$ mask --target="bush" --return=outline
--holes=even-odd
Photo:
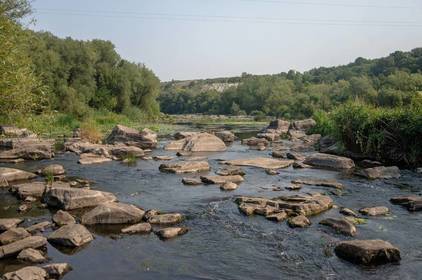
[[[99,129],[97,128],[96,123],[92,120],[87,120],[82,123],[80,127],[81,133],[81,138],[87,140],[92,143],[100,143],[103,137],[103,135]]]
[[[314,113],[313,118],[316,122],[316,124],[309,132],[309,133],[314,134],[320,134],[323,136],[330,135],[335,136],[334,125],[333,121],[331,118],[330,113],[328,113],[324,111],[318,111]]]

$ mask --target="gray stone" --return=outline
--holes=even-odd
[[[221,168],[215,173],[218,175],[222,176],[239,175],[244,176],[245,174],[244,170],[239,167],[232,166],[228,166],[226,167]]]
[[[146,128],[141,131],[131,128],[120,125],[116,125],[113,129],[111,133],[107,138],[106,141],[108,144],[112,144],[121,143],[133,146],[136,146],[143,149],[148,149],[155,148],[158,142],[156,133]]]
[[[19,228],[12,228],[0,234],[0,244],[2,245],[6,245],[17,241],[25,238],[31,236],[31,235],[28,231],[23,228],[17,227]]]
[[[231,131],[225,130],[223,131],[218,131],[214,133],[214,134],[224,142],[229,143],[233,142],[235,140],[235,136]]]
[[[343,189],[344,188],[342,184],[333,179],[294,179],[296,180],[292,180],[291,183],[296,184],[306,185],[321,186],[339,189]]]
[[[152,228],[150,224],[148,223],[139,223],[122,229],[121,232],[124,233],[130,234],[143,233],[148,233],[152,231]]]
[[[225,161],[221,162],[221,163],[229,165],[238,166],[248,166],[261,168],[266,169],[277,169],[286,168],[290,166],[293,162],[292,160],[280,160],[271,158],[257,157],[259,158],[245,159],[238,159]]]
[[[42,267],[47,273],[50,279],[59,279],[63,277],[64,275],[72,270],[72,268],[69,264],[65,263],[52,263],[54,264],[49,264]]]
[[[162,164],[160,165],[159,170],[164,172],[177,173],[175,174],[184,173],[193,173],[198,172],[209,171],[210,167],[207,161],[179,161],[181,162]]]
[[[91,153],[84,153],[80,155],[80,157],[78,163],[84,165],[94,164],[98,164],[112,161],[112,159],[104,156]]]
[[[357,231],[355,226],[351,223],[348,221],[343,219],[339,219],[327,218],[328,219],[321,220],[320,223],[322,225],[328,226],[332,228],[337,232],[342,234],[351,236],[355,236]]]
[[[43,269],[39,267],[33,266],[28,266],[13,272],[10,272],[3,275],[2,279],[5,280],[46,280],[48,275],[47,276],[47,272]]]
[[[22,250],[30,248],[36,249],[37,248],[43,247],[45,246],[47,241],[45,237],[39,236],[30,236],[25,238],[9,244],[1,246],[0,249],[0,259],[2,258],[14,256],[20,253]]]
[[[41,251],[34,249],[30,248],[22,250],[19,254],[18,253],[17,259],[24,262],[38,263],[42,263],[48,260],[45,258]]]
[[[184,227],[167,227],[169,228],[164,228],[157,231],[156,234],[162,239],[169,239],[186,234],[188,232],[188,228]]]
[[[88,243],[93,240],[93,236],[83,225],[77,224],[71,224],[63,226],[49,235],[48,240],[50,243],[62,246],[69,247],[79,247],[84,245]]]
[[[182,183],[186,185],[201,185],[202,183],[201,179],[199,178],[191,178],[185,177],[183,178],[182,179]]]
[[[356,217],[356,218],[360,216],[357,213],[351,209],[342,207],[339,212],[344,215],[347,216]]]
[[[226,150],[226,146],[224,142],[219,138],[213,134],[205,133],[197,133],[193,135],[180,140],[173,141],[169,143],[165,146],[165,150],[182,150],[188,152],[217,152]]]
[[[141,221],[145,213],[145,211],[133,205],[121,203],[111,202],[106,202],[108,203],[101,204],[96,207],[82,216],[82,223],[87,225],[104,224],[130,224],[137,223]]]
[[[313,166],[322,168],[339,169],[350,169],[355,167],[355,165],[352,159],[344,157],[326,154],[318,153],[317,153],[307,157],[304,162],[306,164]]]
[[[71,224],[75,224],[76,222],[75,218],[69,213],[65,211],[61,210],[59,210],[53,215],[52,219],[55,224],[59,226],[61,226]]]
[[[206,184],[219,184],[221,185],[227,182],[239,183],[244,181],[244,179],[242,176],[238,175],[223,176],[215,175],[212,175],[208,176],[202,176],[200,177],[203,183],[204,182]]]
[[[236,183],[230,182],[226,182],[220,186],[220,189],[226,191],[230,191],[235,190],[239,187],[238,186]]]
[[[36,177],[36,174],[21,170],[17,169],[4,167],[0,167],[0,181],[4,181],[9,183],[14,181],[23,180],[27,180]],[[4,185],[8,187],[8,184]]]
[[[298,227],[302,228],[307,227],[311,225],[311,223],[307,217],[303,215],[301,215],[293,217],[288,220],[288,224],[289,226],[295,228],[293,227]]]
[[[43,176],[54,176],[61,175],[65,174],[65,170],[63,166],[59,164],[52,164],[43,168],[40,172]]]
[[[360,213],[366,215],[371,216],[375,216],[386,215],[390,212],[388,208],[384,206],[376,206],[378,207],[373,207],[363,208],[359,210]]]
[[[181,222],[183,219],[183,215],[178,213],[170,213],[166,214],[157,214],[149,217],[147,220],[150,224],[162,224],[160,225],[175,224]]]
[[[0,232],[2,232],[15,227],[19,224],[23,222],[23,220],[18,218],[0,218]]]
[[[32,182],[28,183],[25,183],[12,186],[11,191],[16,193],[21,199],[24,199],[29,196],[33,197],[40,198],[42,197],[47,188],[45,183],[43,182]]]
[[[32,234],[38,232],[42,232],[46,230],[44,229],[51,227],[52,224],[48,221],[42,221],[44,222],[37,223],[26,228],[27,231]]]
[[[364,169],[357,173],[357,174],[367,178],[370,179],[382,179],[399,178],[400,176],[400,171],[398,167],[394,166],[385,167],[383,166],[377,166],[379,167],[375,167]]]

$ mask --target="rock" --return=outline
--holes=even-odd
[[[147,221],[152,217],[160,214],[160,211],[155,209],[151,209],[146,211],[144,216],[144,220]]]
[[[181,222],[183,219],[183,215],[182,215],[178,213],[170,213],[166,214],[159,214],[151,216],[146,220],[151,224],[158,224],[162,225],[175,224]]]
[[[173,159],[175,158],[171,156],[157,155],[158,156],[153,156],[153,159],[159,161],[157,160],[168,161]]]
[[[273,150],[271,154],[272,156],[272,157],[276,158],[287,159],[287,153],[288,152],[284,151]]]
[[[226,191],[230,191],[235,190],[239,187],[238,186],[236,183],[230,182],[226,182],[220,186],[220,189]]]
[[[318,167],[322,168],[339,169],[350,169],[355,167],[353,160],[345,157],[319,153],[318,153],[311,155],[305,159],[304,163],[309,165]]]
[[[358,218],[359,216],[356,212],[348,208],[341,207],[339,212],[344,215],[347,216],[355,217]]]
[[[265,147],[269,146],[269,142],[267,139],[263,138],[262,138],[250,137],[252,138],[242,139],[241,144],[246,145],[251,147],[256,146],[261,146],[265,148]]]
[[[127,127],[120,125],[116,125],[113,129],[110,135],[106,138],[106,143],[111,144],[121,143],[126,144],[130,146],[136,146],[143,149],[148,149],[155,148],[158,142],[157,138],[157,134],[150,130],[145,128],[141,132],[135,129]]]
[[[244,181],[244,179],[242,176],[238,175],[222,176],[217,175],[213,176],[202,176],[200,177],[203,183],[208,184],[219,184],[221,185],[227,182],[239,183]]]
[[[226,147],[225,143],[219,138],[213,134],[205,133],[198,133],[180,140],[173,141],[165,146],[165,150],[182,150],[188,152],[212,152],[225,151]]]
[[[94,164],[98,164],[112,161],[112,159],[104,156],[91,153],[83,153],[82,155],[81,153],[78,163],[83,165]]]
[[[188,228],[184,227],[167,227],[169,228],[164,228],[157,231],[156,234],[162,239],[169,239],[186,234],[188,232]]]
[[[43,168],[40,172],[43,176],[54,176],[61,175],[65,174],[65,170],[63,166],[59,164],[52,164]]]
[[[24,202],[31,203],[37,201],[37,198],[36,198],[32,196],[27,196],[26,198],[25,196]]]
[[[19,128],[12,126],[0,126],[0,135],[2,135],[4,137],[22,138],[25,137],[33,137],[35,136],[32,132],[25,128]]]
[[[271,121],[269,125],[263,130],[262,129],[261,133],[270,133],[275,134],[279,136],[282,134],[288,133],[287,132],[290,126],[290,123],[291,122],[280,119],[276,119],[276,120]]]
[[[299,161],[295,161],[292,166],[293,166],[294,169],[309,168],[311,168],[311,166],[303,163],[304,162]]]
[[[199,133],[200,132],[177,132],[172,136],[177,140],[179,140],[191,137]]]
[[[316,125],[316,121],[312,119],[303,119],[305,120],[301,120],[293,121],[292,124],[292,128],[299,130],[308,130],[312,128]]]
[[[1,246],[0,249],[0,260],[1,258],[10,257],[19,254],[22,250],[30,248],[36,249],[37,248],[43,247],[45,246],[47,241],[45,237],[39,236],[30,236],[25,238],[9,244]]]
[[[0,234],[0,244],[2,245],[6,245],[17,241],[25,238],[31,236],[31,234],[23,228],[17,227],[19,228],[12,228]]]
[[[298,153],[294,152],[287,152],[286,155],[287,159],[289,159],[301,161],[305,160],[305,157],[302,155]]]
[[[145,211],[133,205],[121,203],[113,202],[107,202],[96,207],[83,215],[81,220],[83,224],[89,225],[102,224],[132,224],[137,223],[141,221],[145,213]]]
[[[71,271],[72,271],[72,267],[69,264],[65,263],[52,263],[54,264],[49,264],[42,267],[47,273],[50,279],[58,279],[62,278],[65,274]]]
[[[365,177],[369,179],[382,179],[399,178],[400,176],[400,171],[398,167],[394,166],[387,167],[381,166],[377,166],[379,167],[374,167],[361,170],[357,174],[361,176]]]
[[[244,170],[240,169],[242,168],[231,166],[227,166],[229,167],[224,167],[219,169],[216,173],[218,175],[222,176],[239,175],[244,176],[245,174]]]
[[[79,247],[84,245],[88,243],[93,240],[93,236],[83,225],[79,224],[71,224],[63,226],[49,235],[48,240],[50,243],[62,246],[69,247]]]
[[[398,262],[401,260],[399,248],[395,247],[390,243],[386,241],[380,240],[351,240],[349,241],[343,241],[338,244],[335,248],[335,252],[338,257],[344,259],[353,263],[367,265],[376,265],[389,263],[394,262]]]
[[[186,185],[201,185],[202,183],[201,179],[197,178],[191,178],[185,177],[183,178],[182,179],[182,183]]]
[[[286,187],[287,190],[293,191],[297,191],[301,189],[302,187],[302,185],[298,184],[293,184],[291,185]]]
[[[121,232],[124,233],[130,234],[143,233],[147,233],[151,232],[152,228],[150,224],[148,223],[139,223],[122,229]]]
[[[306,137],[306,132],[302,130],[290,129],[288,132],[289,139],[292,141],[296,141],[301,140],[305,137]]]
[[[32,182],[28,183],[25,183],[12,186],[11,191],[15,193],[22,199],[24,199],[29,196],[33,197],[40,198],[42,197],[47,188],[45,183],[43,182]]]
[[[41,140],[34,138],[22,138],[16,139],[4,140],[0,141],[0,146],[4,148],[6,146],[6,150],[2,149],[0,152],[0,160],[10,160],[8,161],[25,159],[28,160],[33,160],[50,159],[54,156],[54,152],[53,147],[54,141],[48,140]]]
[[[36,174],[21,170],[12,168],[0,167],[0,181],[2,181],[6,182],[6,186],[8,186],[7,182],[8,183],[15,181],[22,180],[27,180],[36,177]]]
[[[405,207],[410,211],[422,211],[422,196],[418,196],[413,195],[409,196],[404,196],[394,197],[390,199],[390,202],[394,204],[398,204]]]
[[[61,226],[71,224],[75,224],[76,222],[75,218],[69,213],[65,211],[61,210],[59,210],[53,215],[52,219],[55,224],[59,226]]]
[[[380,162],[366,159],[359,162],[359,165],[364,168],[370,168],[382,166],[382,163]]]
[[[293,227],[298,227],[302,228],[307,227],[311,225],[311,223],[307,217],[303,215],[301,215],[293,217],[288,220],[288,224],[289,226],[295,228]]]
[[[317,186],[321,186],[339,189],[343,189],[344,187],[342,184],[333,179],[295,179],[297,180],[292,180],[291,183],[295,184],[310,185]]]
[[[375,216],[386,215],[390,212],[388,208],[383,206],[377,206],[379,207],[375,207],[363,208],[358,211],[362,214],[370,216]]]
[[[47,260],[41,252],[41,251],[34,249],[30,248],[22,250],[19,254],[18,253],[17,259],[24,262],[38,263],[42,263],[46,261],[48,261]]]
[[[44,229],[51,227],[51,223],[49,221],[45,221],[43,222],[37,223],[26,228],[27,231],[32,234],[38,232],[42,232],[46,230]]]
[[[238,166],[249,166],[267,169],[279,169],[288,167],[294,162],[291,160],[280,160],[271,158],[257,157],[259,158],[247,159],[238,159],[226,161],[221,162],[224,164]]]
[[[2,279],[5,280],[46,280],[48,275],[47,276],[47,272],[43,269],[39,267],[33,266],[28,266],[23,268],[16,271],[7,273],[3,275]]]
[[[23,222],[23,220],[18,218],[0,218],[0,232],[6,231],[12,228],[14,228],[19,224]]]
[[[421,174],[422,172],[422,167],[420,167],[416,169],[416,173],[417,173]]]
[[[53,207],[60,208],[65,210],[69,210],[82,208],[89,207],[93,207],[106,202],[113,202],[117,200],[115,196],[111,193],[93,190],[86,189],[72,188],[61,187],[57,188],[51,188],[44,196],[44,200],[48,206]]]
[[[179,162],[163,164],[160,165],[159,170],[165,172],[169,172],[178,174],[179,173],[190,173],[208,171],[210,170],[210,167],[207,161],[181,161]]]
[[[265,169],[265,172],[269,175],[277,175],[279,174],[278,170],[274,169]]]
[[[288,216],[286,212],[284,211],[280,211],[282,212],[274,213],[270,214],[266,216],[266,219],[273,221],[278,222],[284,221]]]
[[[328,226],[334,229],[336,232],[341,233],[345,235],[351,236],[355,236],[356,234],[356,228],[353,224],[346,220],[342,219],[337,219],[329,218],[327,219],[321,220],[320,223],[322,225]]]
[[[144,156],[144,152],[145,151],[140,148],[135,146],[131,146],[123,145],[119,144],[121,145],[116,145],[110,146],[109,151],[110,154],[120,159],[123,159],[130,156],[138,158]]]
[[[319,150],[321,153],[338,154],[339,149],[336,140],[331,136],[325,136],[321,138],[319,142]]]
[[[218,131],[214,133],[214,134],[224,142],[229,143],[234,142],[235,138],[235,136],[231,131],[225,130],[223,131]]]

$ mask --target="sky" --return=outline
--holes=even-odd
[[[244,72],[255,74],[270,74],[283,72],[293,69],[302,72],[316,67],[346,64],[353,61],[358,57],[373,58],[385,56],[396,50],[408,51],[417,47],[422,47],[422,0],[222,0],[35,0],[33,3],[35,23],[29,27],[35,30],[49,31],[58,36],[85,40],[96,39],[111,40],[121,57],[131,61],[144,63],[155,72],[162,81],[237,76]]]

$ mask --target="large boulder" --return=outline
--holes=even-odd
[[[259,158],[245,159],[239,159],[224,161],[220,163],[229,165],[238,166],[248,166],[261,168],[266,169],[275,169],[286,168],[290,166],[294,161],[292,160],[280,160],[271,158],[257,157]]]
[[[145,213],[145,211],[133,205],[113,202],[110,202],[99,205],[90,211],[86,213],[82,216],[82,223],[87,225],[102,224],[132,224],[137,223],[141,221]]]
[[[167,172],[179,174],[180,173],[193,173],[198,172],[209,171],[210,167],[207,161],[179,161],[181,162],[169,163],[162,164],[159,166],[159,170],[163,172]]]
[[[28,231],[23,228],[18,227],[16,228],[12,228],[0,234],[0,244],[2,245],[6,245],[31,236],[31,235]]]
[[[321,219],[320,224],[323,225],[333,228],[336,232],[346,235],[353,236],[357,235],[356,234],[356,227],[350,222],[344,219],[340,219],[329,218],[322,220]]]
[[[23,220],[18,218],[0,218],[0,232],[6,231],[12,228],[14,228],[19,224],[23,222]]]
[[[196,133],[191,136],[184,138],[180,140],[172,141],[165,146],[165,150],[180,150],[188,152],[217,152],[226,150],[226,146],[224,142],[219,138],[213,134],[205,133]]]
[[[361,176],[365,177],[369,179],[382,179],[399,178],[400,176],[400,171],[398,167],[394,166],[384,167],[386,166],[376,166],[378,167],[367,168],[360,171],[356,173]]]
[[[224,142],[229,143],[233,142],[235,140],[235,136],[233,132],[226,130],[222,130],[224,131],[218,131],[214,133],[214,134]]]
[[[60,209],[69,210],[82,208],[89,207],[93,207],[106,202],[113,202],[117,200],[115,196],[111,193],[93,190],[85,189],[74,188],[60,187],[55,188],[51,188],[44,196],[44,201],[51,207],[62,208]]]
[[[306,131],[312,128],[316,125],[316,121],[312,119],[303,119],[305,120],[301,120],[293,121],[291,126],[293,127],[291,128],[298,130],[302,130]]]
[[[84,245],[88,243],[93,240],[93,236],[83,225],[79,224],[72,224],[63,226],[49,235],[47,240],[51,243],[61,246],[70,247],[79,247]]]
[[[10,272],[3,275],[2,279],[5,280],[44,280],[48,278],[47,272],[43,269],[39,267],[33,266],[27,266],[16,271]]]
[[[9,244],[1,246],[0,249],[0,260],[1,258],[10,257],[18,254],[23,250],[28,248],[32,248],[34,249],[38,248],[43,247],[45,246],[47,241],[45,237],[39,236],[30,236],[25,238]]]
[[[65,170],[63,166],[59,164],[52,164],[43,168],[40,172],[43,176],[54,176],[63,175],[65,172]]]
[[[62,210],[58,210],[53,216],[52,219],[55,224],[59,226],[61,226],[71,224],[75,224],[76,222],[75,218],[68,212]]]
[[[33,137],[35,136],[32,132],[25,128],[19,128],[12,126],[0,126],[0,135],[4,137],[21,138],[29,137]]]
[[[335,252],[337,256],[348,261],[358,264],[369,265],[375,265],[388,263],[393,262],[399,262],[401,258],[399,249],[390,243],[386,241],[380,240],[352,240],[348,241],[343,241],[338,244],[335,248]]]
[[[119,145],[114,145],[109,147],[109,153],[114,156],[118,158],[122,159],[129,156],[136,157],[141,157],[145,155],[144,151],[140,148],[135,146]]]
[[[15,181],[22,180],[27,180],[36,177],[36,174],[22,170],[18,169],[4,167],[0,167],[0,187],[3,181],[7,183],[2,185],[8,186],[7,182],[8,183]]]
[[[123,143],[132,146],[136,146],[143,149],[148,149],[155,148],[158,142],[157,138],[157,134],[150,130],[146,128],[141,131],[131,128],[120,125],[116,125],[113,129],[110,135],[107,137],[106,142],[110,144]]]
[[[272,121],[271,120],[270,124],[257,135],[258,138],[264,138],[268,140],[268,141],[272,141],[276,140],[280,138],[280,135],[287,133],[290,125],[290,121],[280,120],[282,119],[277,119]]]
[[[36,138],[24,138],[20,139],[15,139],[3,140],[0,144],[0,146],[9,148],[0,152],[0,160],[8,160],[23,159],[32,160],[51,159],[54,155],[53,142],[49,140],[40,140]]]
[[[46,190],[47,188],[46,184],[43,182],[28,182],[30,183],[25,183],[21,184],[13,185],[10,190],[16,194],[16,195],[22,199],[26,199],[25,198],[30,196],[31,197],[41,198]]]
[[[355,165],[352,159],[344,157],[327,154],[320,153],[316,153],[309,156],[305,159],[304,163],[309,165],[321,168],[340,169],[350,169],[355,167]]]

